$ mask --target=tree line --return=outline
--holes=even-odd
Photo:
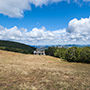
[[[33,52],[35,49],[35,48],[28,45],[22,44],[23,43],[14,42],[10,41],[0,40],[0,50],[4,50],[16,52],[20,53],[29,54],[33,54]]]
[[[90,63],[90,47],[80,47],[82,48],[78,47],[73,47],[67,48],[61,47],[63,48],[54,47],[50,47],[44,51],[46,52],[46,55],[48,55],[60,58],[64,60],[66,60],[70,62],[77,62]]]

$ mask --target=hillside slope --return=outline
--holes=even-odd
[[[21,43],[10,41],[8,41],[0,40],[0,48],[1,50],[5,50],[17,52],[24,53],[33,53],[33,52],[35,48],[28,45],[23,44]]]
[[[72,63],[64,62],[59,59],[53,57],[47,56],[30,55],[24,54],[16,53],[5,51],[0,51],[0,90],[90,90],[90,65],[88,64]]]

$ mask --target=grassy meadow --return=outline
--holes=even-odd
[[[90,90],[90,64],[76,63],[71,63],[63,61],[58,58],[53,57],[49,56],[44,56],[25,54],[16,53],[12,52],[4,51],[0,50],[0,90]]]

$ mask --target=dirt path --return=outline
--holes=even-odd
[[[10,52],[4,51],[0,51],[0,90],[90,90],[90,66],[89,64],[71,63],[65,62],[60,60],[60,59],[48,56],[29,55],[22,54]]]

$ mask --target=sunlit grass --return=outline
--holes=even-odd
[[[60,59],[48,56],[28,55],[16,53],[4,51],[0,51],[0,90],[90,90],[90,66],[89,64],[75,63],[70,63],[62,61]]]

